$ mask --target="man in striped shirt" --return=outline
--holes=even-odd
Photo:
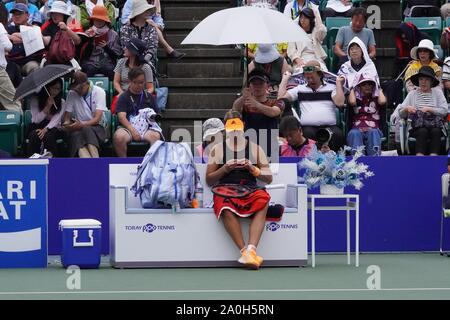
[[[308,84],[301,84],[287,91],[286,86],[291,74],[286,72],[279,87],[279,98],[287,99],[290,101],[299,101],[300,111],[300,123],[302,124],[304,136],[310,139],[316,140],[317,131],[322,128],[328,128],[333,134],[329,146],[332,150],[337,151],[344,145],[344,136],[342,130],[337,126],[336,111],[336,107],[343,107],[345,102],[345,97],[343,89],[343,84],[346,80],[342,77],[338,77],[335,85],[323,81],[323,74],[320,68],[320,62],[312,60],[307,63],[303,68],[304,76]]]

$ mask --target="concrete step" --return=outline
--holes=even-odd
[[[202,140],[202,121],[195,121],[194,124],[192,122],[188,122],[188,124],[180,124],[180,120],[175,122],[171,121],[170,123],[167,123],[167,134],[171,141],[179,141],[181,136],[183,137],[183,141],[192,144],[196,146],[200,144]]]
[[[208,16],[213,13],[227,8],[229,6],[207,7],[202,6],[198,7],[186,7],[166,7],[163,12],[163,16],[165,20],[180,21],[200,21]]]
[[[175,31],[174,33],[170,32],[166,33],[165,36],[166,41],[173,47],[190,49],[188,48],[202,48],[206,49],[223,48],[235,48],[235,45],[214,46],[214,45],[193,44],[187,45],[181,45],[181,43],[187,36],[189,32],[188,31],[182,32],[184,31]]]
[[[177,110],[184,109],[182,110],[193,109],[231,109],[234,102],[237,97],[236,93],[170,93],[168,99],[168,103],[167,110]]]
[[[160,85],[172,88],[188,88],[192,87],[207,88],[238,88],[242,87],[243,82],[242,78],[237,77],[233,78],[165,78],[159,80]]]
[[[381,23],[381,29],[373,29],[374,34],[377,45],[377,47],[382,48],[391,47],[395,47],[395,37],[396,31],[401,22],[400,20],[383,20]]]
[[[217,7],[221,6],[226,7],[236,6],[236,1],[234,0],[164,0],[163,8],[163,12],[164,12],[164,8],[173,7],[178,7],[182,6],[187,7],[194,7],[198,6],[205,7],[214,6],[212,7]]]
[[[168,21],[164,20],[165,27],[164,32],[180,31],[180,30],[188,32],[193,29],[195,28],[195,27],[200,21]]]
[[[159,80],[160,86],[170,87],[170,93],[231,93],[235,94],[241,91],[243,82],[242,78],[166,78]]]
[[[232,77],[236,76],[235,68],[234,63],[224,63],[220,64],[216,63],[181,63],[167,63],[167,75],[172,78],[221,78]]]
[[[206,48],[186,48],[186,46],[181,46],[177,50],[186,54],[187,55],[183,58],[183,62],[189,59],[206,59],[209,61],[216,58],[225,58],[229,59],[231,58],[240,60],[242,56],[240,49],[236,48],[225,47],[219,46],[214,46]],[[162,59],[167,58],[167,52],[163,49],[158,49],[158,58]]]
[[[222,119],[227,111],[230,109],[180,109],[182,110],[176,109],[167,109],[162,112],[163,120],[163,124],[165,120],[174,120],[184,121],[205,120],[209,118],[216,117]]]

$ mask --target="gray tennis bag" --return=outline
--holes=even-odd
[[[146,154],[142,163],[138,166],[137,179],[131,190],[135,195],[140,197],[142,208],[173,208],[178,205],[181,208],[191,207],[192,201],[194,199],[196,186],[200,183],[199,175],[195,165],[191,151],[186,143],[179,143],[165,142],[159,140],[153,144]]]

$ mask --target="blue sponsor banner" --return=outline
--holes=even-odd
[[[0,162],[0,268],[46,268],[47,262],[47,160],[5,160]]]
[[[426,157],[403,156],[399,157],[362,157],[360,161],[369,165],[369,169],[375,172],[375,176],[363,181],[365,185],[360,191],[350,187],[346,188],[345,193],[355,193],[360,195],[360,249],[365,252],[420,251],[438,251],[440,242],[440,226],[442,209],[441,186],[441,175],[447,171],[447,156]],[[140,163],[142,158],[101,158],[97,159],[50,159],[49,182],[49,254],[61,254],[61,233],[58,229],[59,221],[63,219],[96,219],[102,222],[102,230],[109,230],[109,163]],[[319,212],[316,216],[316,252],[346,252],[346,220],[344,212]],[[275,224],[266,224],[266,232],[283,232],[294,226],[284,224],[282,220]],[[444,249],[450,249],[450,219],[444,219]],[[102,254],[109,254],[109,232],[104,232],[102,238]],[[281,162],[298,163],[301,158],[281,158]],[[143,232],[145,226],[130,226],[130,231]],[[152,234],[161,231],[149,225],[144,230]],[[354,214],[351,218],[352,231],[354,224]],[[327,206],[335,201],[326,199]],[[307,193],[319,193],[317,188]],[[352,248],[354,243],[354,235],[352,235]],[[341,200],[335,205],[342,205]]]

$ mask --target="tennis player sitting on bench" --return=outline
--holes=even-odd
[[[264,229],[266,216],[270,199],[270,195],[263,188],[257,187],[257,179],[267,183],[272,183],[272,176],[266,155],[261,147],[247,139],[244,134],[244,124],[239,113],[235,111],[229,111],[225,117],[226,140],[218,144],[211,150],[206,173],[206,181],[212,188],[214,195],[214,211],[218,219],[222,218],[225,228],[242,254],[238,261],[247,267],[253,269],[258,269],[264,260],[256,254],[256,249]],[[243,237],[239,217],[251,217],[252,219],[249,229],[249,237],[248,246],[246,246]]]

